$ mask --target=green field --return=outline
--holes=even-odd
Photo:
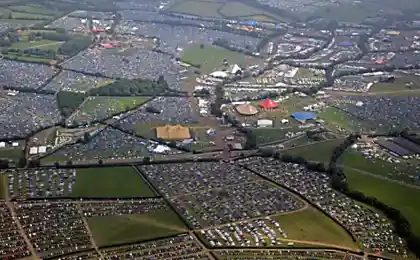
[[[6,176],[0,172],[0,199],[4,199],[6,197],[7,189],[8,189],[7,184]]]
[[[311,144],[298,147],[286,150],[285,153],[296,156],[300,156],[310,161],[324,162],[327,163],[330,161],[332,154],[334,148],[343,143],[343,139],[335,139],[333,140],[329,140],[318,142]]]
[[[35,14],[22,12],[12,12],[12,15],[13,19],[27,19],[44,20],[53,19],[53,17],[51,16],[39,14]]]
[[[33,14],[48,15],[58,15],[61,13],[50,9],[45,8],[39,5],[32,5],[28,4],[30,5],[20,5],[12,6],[8,7],[8,9],[16,12],[24,12]]]
[[[256,128],[252,130],[252,133],[256,136],[257,142],[260,145],[273,142],[283,140],[288,138],[285,136],[287,132],[292,132],[297,129],[288,128],[286,129],[272,128]]]
[[[8,159],[17,161],[23,156],[23,152],[22,148],[1,148],[0,151],[0,159]]]
[[[218,13],[218,9],[222,7],[224,5],[221,3],[206,1],[183,1],[173,6],[169,9],[171,12],[175,12],[188,14],[205,17],[210,17],[221,18],[222,16]]]
[[[370,89],[369,91],[372,92],[382,93],[383,92],[396,92],[396,94],[401,91],[402,95],[404,92],[409,93],[411,93],[408,91],[413,90],[419,90],[420,88],[420,76],[416,75],[404,74],[397,74],[397,76],[394,82],[386,83],[382,82],[374,84]]]
[[[420,235],[420,224],[419,220],[420,212],[420,189],[410,188],[399,184],[376,178],[375,177],[360,173],[354,170],[344,168],[344,170],[351,190],[363,192],[367,196],[374,197],[384,203],[401,211],[402,214],[407,218],[411,225],[414,232],[418,235]]]
[[[98,246],[113,245],[131,242],[137,242],[181,233],[187,231],[183,223],[177,215],[172,211],[163,211],[150,213],[116,216],[108,216],[92,217],[87,219],[90,228],[93,234],[94,239]]]
[[[33,20],[17,19],[0,19],[0,24],[10,24],[14,26],[27,26],[35,24],[41,21],[37,20]]]
[[[78,169],[76,175],[76,182],[71,195],[77,197],[122,197],[120,198],[129,197],[144,197],[155,196],[154,193],[132,167],[107,167],[103,168],[98,168]]]
[[[79,109],[80,109],[81,114],[88,114],[95,113],[100,110],[106,110],[107,114],[111,115],[113,114],[120,113],[125,111],[130,110],[146,102],[150,98],[146,97],[106,97],[98,96],[96,97],[91,97],[85,102],[82,105]]]
[[[353,249],[358,249],[356,244],[352,240],[350,236],[346,232],[346,231],[333,221],[313,207],[310,207],[302,211],[296,213],[280,215],[272,218],[277,220],[280,224],[280,227],[285,231],[288,236],[287,239],[299,240],[303,243],[310,241],[313,242],[325,243],[327,245],[332,245],[345,247]]]
[[[205,17],[224,18],[240,18],[244,20],[251,19],[261,21],[275,22],[280,20],[284,20],[284,18],[263,10],[254,7],[246,4],[239,1],[231,1],[225,3],[217,1],[202,1],[184,0],[172,6],[169,11]]]
[[[343,111],[335,107],[328,107],[317,114],[319,118],[324,120],[326,126],[333,130],[337,130],[341,132],[351,131],[352,132],[357,131],[361,131],[361,129],[366,129],[365,123],[358,120],[349,115]]]
[[[241,67],[243,67],[246,61],[246,56],[239,53],[227,50],[219,47],[211,46],[204,46],[204,48],[200,48],[200,45],[194,44],[188,47],[184,50],[182,55],[181,60],[187,63],[194,65],[199,65],[201,66],[200,70],[205,73],[212,72],[218,69],[224,68],[223,61],[225,57],[230,65],[237,64]]]

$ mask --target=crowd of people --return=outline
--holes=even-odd
[[[48,258],[91,248],[91,244],[87,230],[84,224],[78,209],[76,205],[70,201],[56,201],[47,202],[41,201],[13,202],[19,221],[38,255],[44,258]]]
[[[231,46],[235,46],[251,51],[255,51],[260,39],[253,37],[235,34],[227,32],[189,26],[175,26],[167,24],[157,23],[139,23],[127,21],[121,25],[124,29],[125,32],[131,32],[141,36],[154,37],[160,40],[159,49],[167,53],[176,54],[179,48],[183,49],[192,43],[210,45],[218,39],[226,40]]]
[[[278,160],[270,158],[250,158],[240,161],[243,165],[277,182],[282,184],[304,196],[314,204],[317,205],[349,230],[360,240],[362,246],[367,249],[390,252],[402,256],[406,254],[403,240],[394,232],[393,225],[383,216],[369,208],[357,203],[344,195],[333,190],[330,186],[330,181],[328,176],[323,173],[311,171],[300,165],[288,163],[284,163]]]
[[[135,54],[131,55],[122,55],[118,53],[111,53],[103,51],[99,49],[89,49],[84,51],[74,58],[63,65],[64,68],[95,74],[99,73],[105,76],[115,78],[134,79],[138,78],[145,79],[157,80],[160,76],[164,76],[164,78],[168,84],[169,88],[179,90],[181,87],[181,76],[178,72],[180,69],[173,58],[169,55],[156,52],[144,49],[137,49]]]
[[[146,175],[164,195],[175,205],[194,228],[214,226],[261,216],[297,210],[303,207],[304,203],[281,189],[268,182],[262,180],[248,170],[224,163],[201,162],[203,163],[193,163],[162,165],[152,165],[142,167]]]
[[[44,86],[50,78],[54,76],[55,72],[52,68],[46,65],[35,64],[31,63],[25,63],[13,61],[2,59],[0,59],[0,86],[19,88],[30,88],[37,89]]]
[[[18,228],[12,217],[11,213],[4,201],[0,201],[0,235],[0,256],[4,259],[11,259],[9,260],[17,259],[21,259],[30,256],[30,253],[26,246],[26,244],[18,229]]]
[[[284,260],[312,260],[316,259],[331,260],[335,260],[339,259],[344,260],[363,260],[364,257],[331,250],[326,251],[318,250],[290,250],[286,249],[266,250],[248,250],[224,250],[218,251],[217,255],[220,260],[234,260],[236,259],[241,260],[245,259],[250,260],[269,260],[273,259]]]
[[[87,92],[91,88],[93,88],[104,82],[108,82],[105,78],[91,76],[76,72],[71,71],[63,70],[52,80],[42,89],[49,90],[59,91],[60,90],[78,92]]]
[[[76,169],[53,169],[43,168],[45,169],[23,170],[11,170],[7,172],[8,180],[9,181],[8,186],[9,196],[12,198],[27,198],[50,197],[60,197],[65,196],[71,193],[76,180]]]
[[[420,97],[412,96],[401,97],[379,96],[348,96],[342,98],[349,102],[339,102],[337,106],[347,112],[358,118],[371,122],[379,126],[388,126],[389,129],[397,129],[408,128],[412,130],[418,130],[420,127]]]
[[[136,125],[143,124],[190,124],[198,122],[195,118],[193,109],[188,99],[189,98],[175,97],[157,97],[127,116],[120,120],[117,124],[122,128],[128,130],[135,130]],[[148,112],[148,107],[153,108],[157,112],[161,111],[158,113]]]
[[[148,198],[146,199],[118,200],[87,200],[85,199],[79,204],[84,216],[88,217],[104,216],[119,215],[138,214],[159,211],[165,211],[169,209],[162,198]]]
[[[89,142],[81,143],[77,143],[73,145],[63,147],[55,152],[54,156],[66,158],[67,160],[78,161],[109,159],[141,158],[145,156],[149,155],[148,147],[152,145],[149,141],[136,137],[108,127],[101,131],[91,138]]]
[[[51,126],[59,122],[61,118],[60,112],[54,95],[46,95],[31,93],[19,93],[10,95],[5,91],[0,91],[0,138],[8,138],[16,136],[23,137],[36,130],[47,126]]]
[[[283,238],[288,238],[287,234],[280,226],[279,222],[273,218],[269,217],[265,217],[264,219],[238,222],[200,231],[211,247],[218,246],[218,247],[225,246],[239,246],[243,247],[245,246],[249,247],[260,246],[264,247],[271,246],[280,246],[287,243],[277,239],[280,237]]]

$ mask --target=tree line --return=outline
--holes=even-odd
[[[347,149],[356,142],[360,135],[356,134],[353,134],[348,136],[342,144],[335,148],[331,157],[327,173],[328,172],[331,178],[331,182],[332,188],[340,192],[353,199],[377,208],[381,211],[394,223],[394,227],[398,235],[406,241],[408,249],[418,257],[420,257],[420,237],[413,233],[410,223],[400,211],[384,203],[373,197],[370,197],[359,191],[350,190],[344,170],[337,166],[337,162]]]
[[[157,80],[141,79],[119,79],[103,87],[91,89],[85,93],[65,91],[58,92],[57,97],[58,106],[64,118],[70,116],[82,103],[87,96],[113,96],[117,97],[130,96],[145,96],[168,95],[174,96],[175,95],[183,96],[188,95],[184,92],[170,89],[166,81],[162,75]]]

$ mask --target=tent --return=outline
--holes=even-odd
[[[353,46],[353,43],[349,41],[342,41],[344,42],[340,42],[338,45],[338,46],[343,47],[349,47]]]
[[[242,115],[254,115],[258,113],[258,110],[254,106],[246,104],[239,104],[241,105],[237,105],[235,108],[238,113]]]
[[[314,119],[316,119],[316,114],[311,112],[296,112],[291,115],[295,120],[302,121],[304,121]]]
[[[235,74],[236,75],[237,73],[240,74],[242,73],[242,69],[236,64],[232,67],[231,74]]]
[[[267,99],[259,104],[260,107],[266,109],[272,109],[278,107],[278,104],[269,98],[267,98]]]

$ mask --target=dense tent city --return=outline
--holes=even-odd
[[[330,260],[420,260],[420,0],[334,0],[0,0],[0,260]]]

